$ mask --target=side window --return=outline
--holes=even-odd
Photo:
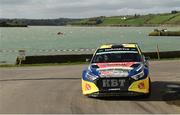
[[[104,62],[108,62],[109,59],[107,55],[104,55]]]
[[[103,57],[100,55],[96,55],[95,62],[103,62]]]

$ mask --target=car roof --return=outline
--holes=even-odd
[[[104,44],[99,47],[99,49],[111,48],[115,47],[119,48],[117,47],[122,47],[127,48],[125,47],[130,48],[137,48],[138,46],[138,44],[136,43],[125,43],[121,44]]]
[[[134,48],[138,49],[139,54],[143,54],[138,44],[139,43],[123,43],[121,44],[112,43],[108,44],[104,44],[102,45],[97,49],[105,49],[109,48],[107,49],[112,48]]]

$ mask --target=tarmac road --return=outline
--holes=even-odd
[[[67,113],[69,114],[74,113],[78,114],[83,113],[91,114],[92,113],[102,113],[100,114],[109,113],[172,113],[180,113],[180,60],[173,60],[169,61],[151,61],[150,65],[152,84],[152,96],[148,99],[133,98],[129,97],[109,98],[105,99],[105,98],[100,99],[90,98],[81,95],[81,72],[87,65],[54,66],[38,67],[0,68],[0,113],[17,113],[15,114],[23,113],[27,114],[28,113]]]

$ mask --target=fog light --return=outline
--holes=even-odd
[[[91,90],[91,86],[88,84],[85,85],[86,90]]]
[[[138,88],[141,89],[145,89],[145,86],[143,82],[142,82],[138,84]]]

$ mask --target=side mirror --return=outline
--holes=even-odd
[[[90,62],[90,59],[88,58],[87,57],[85,61],[87,62]]]
[[[145,57],[145,60],[150,60],[150,57]]]

